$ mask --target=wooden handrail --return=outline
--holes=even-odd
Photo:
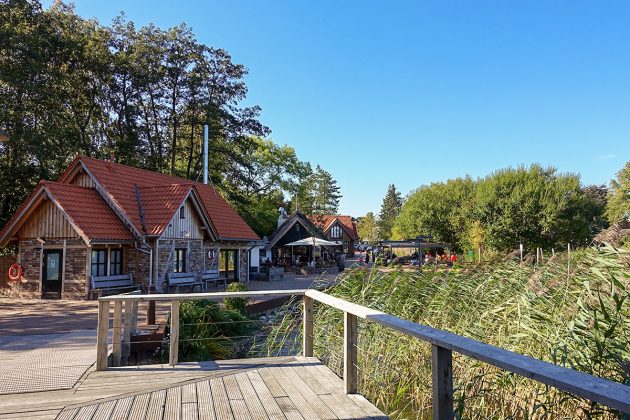
[[[233,292],[220,292],[198,293],[164,294],[154,294],[134,295],[130,294],[118,295],[112,295],[98,298],[99,301],[161,301],[213,299],[221,299],[233,297],[251,298],[281,296],[303,296],[308,289],[293,289],[291,290],[253,291]]]
[[[99,313],[97,343],[97,370],[105,370],[107,366],[107,337],[109,326],[110,303],[115,301],[114,328],[114,350],[120,353],[121,346],[115,342],[120,339],[122,303],[125,302],[125,318],[129,316],[133,326],[137,317],[137,301],[170,301],[172,306],[172,325],[169,363],[174,366],[177,362],[177,352],[179,337],[179,304],[182,300],[219,299],[239,297],[251,298],[281,296],[304,296],[303,339],[303,352],[305,356],[313,356],[313,300],[344,311],[344,380],[346,393],[357,393],[357,317],[431,343],[432,347],[432,373],[433,419],[453,418],[452,355],[453,351],[555,388],[626,413],[630,413],[630,386],[594,376],[500,348],[472,339],[396,317],[392,315],[343,300],[316,290],[286,290],[177,294],[129,295],[116,295],[99,298]],[[124,326],[126,330],[131,323],[125,319]],[[119,353],[113,357],[115,363],[119,361]]]
[[[403,333],[429,342],[436,347],[456,352],[536,381],[621,411],[625,413],[630,413],[630,386],[577,371],[503,349],[472,339],[434,328],[409,321],[369,308],[349,302],[315,290],[308,290],[305,295],[315,300],[345,312]]]

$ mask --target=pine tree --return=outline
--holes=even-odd
[[[381,239],[390,239],[392,234],[392,229],[395,219],[400,212],[402,205],[402,198],[400,192],[396,190],[395,184],[390,184],[382,204],[378,222],[379,232]]]
[[[314,173],[314,203],[313,214],[336,214],[338,210],[339,201],[342,196],[340,193],[340,189],[337,185],[337,182],[330,173],[326,171],[318,165],[317,166]]]

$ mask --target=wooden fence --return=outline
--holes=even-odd
[[[258,298],[262,297],[303,296],[303,356],[313,357],[313,304],[315,300],[344,312],[344,362],[343,375],[345,392],[349,394],[357,393],[357,343],[358,335],[357,322],[358,318],[373,322],[407,335],[429,342],[432,347],[432,375],[433,419],[453,418],[452,351],[461,354],[594,402],[610,407],[625,413],[630,413],[630,386],[597,377],[503,349],[475,340],[406,320],[334,297],[323,292],[310,290],[286,290],[255,292],[236,292],[146,295],[118,295],[99,298],[99,310],[97,348],[97,370],[107,370],[108,358],[108,346],[107,341],[109,325],[110,303],[114,301],[114,312],[112,354],[112,364],[117,365],[125,350],[121,343],[129,343],[129,332],[134,326],[139,301],[171,301],[171,331],[169,355],[169,365],[175,365],[178,361],[179,325],[179,305],[182,300],[203,299],[219,300],[230,297]],[[123,316],[123,303],[126,312],[130,316]]]

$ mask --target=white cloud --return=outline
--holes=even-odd
[[[603,155],[597,156],[596,155],[595,160],[605,160],[614,158],[618,156],[617,154],[605,154],[607,155]]]

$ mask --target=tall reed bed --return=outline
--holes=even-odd
[[[628,251],[607,246],[572,252],[570,263],[565,254],[558,254],[538,266],[515,261],[497,261],[472,267],[449,270],[426,269],[421,272],[396,271],[387,273],[359,268],[345,272],[338,283],[326,292],[338,297],[410,320],[476,339],[503,348],[630,385],[630,255]],[[616,418],[618,413],[466,357],[454,354],[454,383],[457,414],[461,418]],[[396,418],[423,418],[431,415],[431,368],[430,345],[373,324],[361,322],[359,326],[359,390],[383,410]],[[315,354],[340,374],[342,370],[343,348],[343,321],[341,311],[316,303],[314,316]],[[290,340],[301,320],[301,314],[289,313],[274,329],[267,344],[267,354],[274,355],[286,351],[287,343],[293,343],[293,352],[298,353],[300,340]]]

